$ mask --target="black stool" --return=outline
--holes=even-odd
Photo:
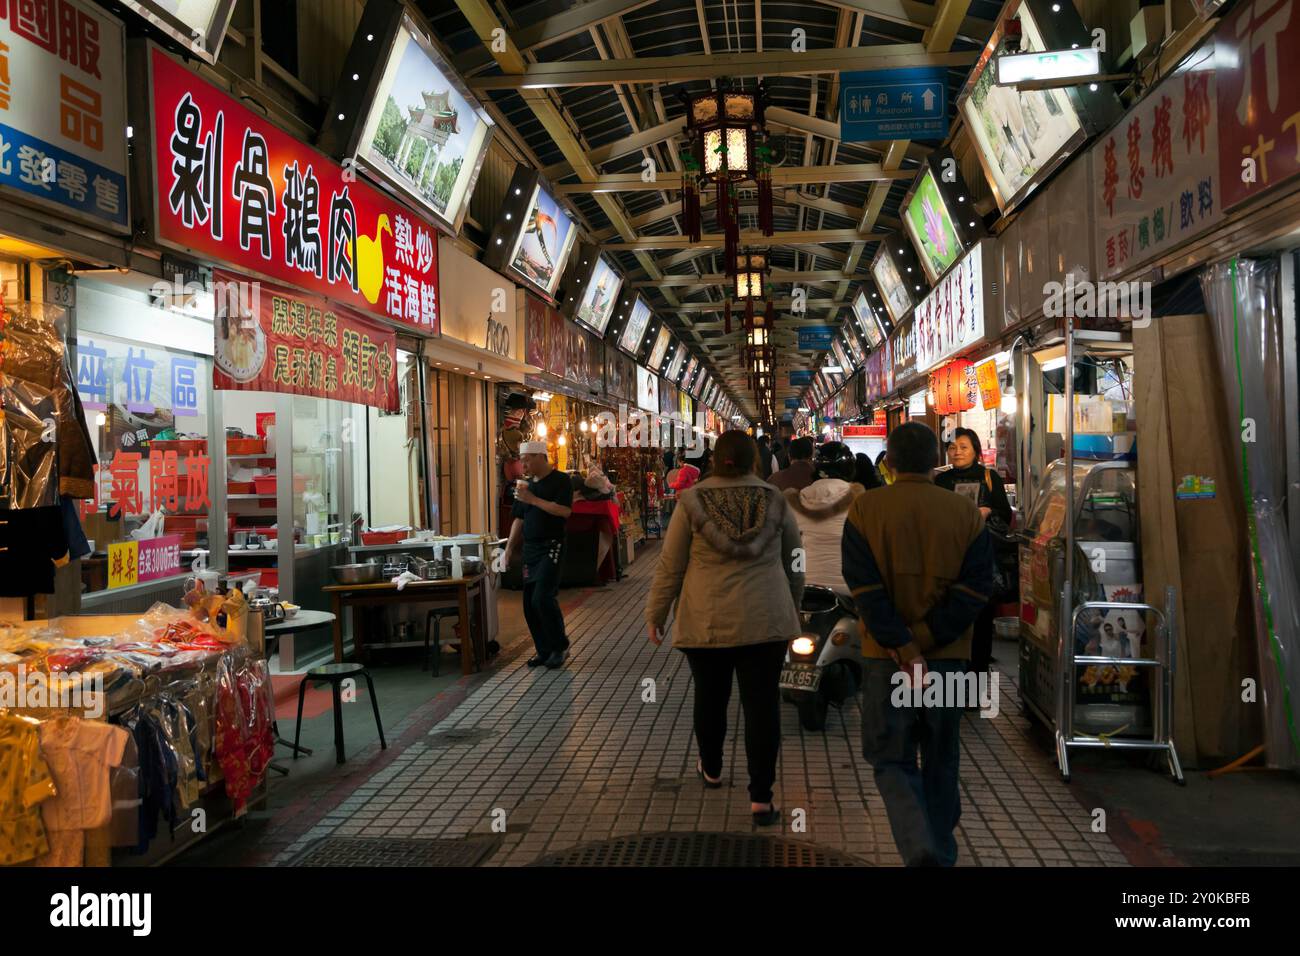
[[[293,748],[295,760],[300,750],[299,743],[305,692],[309,682],[330,682],[333,701],[334,737],[337,764],[345,763],[344,738],[341,705],[341,685],[344,680],[359,676],[364,677],[371,699],[382,749],[387,749],[373,682],[364,665],[353,663],[330,663],[310,669],[300,682],[297,713],[297,726]]]
[[[423,669],[429,669],[432,648],[433,676],[440,676],[441,651],[440,630],[441,620],[445,617],[459,617],[459,607],[443,607],[430,609],[426,616],[426,626]],[[432,632],[432,645],[429,637]]]

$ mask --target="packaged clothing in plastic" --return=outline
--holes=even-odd
[[[58,507],[58,447],[51,434],[57,434],[57,403],[53,390],[13,377],[7,373],[0,376],[0,399],[4,412],[2,439],[0,443],[0,505],[12,509]]]
[[[246,655],[229,654],[220,660],[217,677],[216,756],[224,777],[226,793],[233,805],[236,817],[244,812],[249,798],[263,779],[274,753],[274,703],[265,662],[251,659]]]
[[[59,717],[42,722],[39,733],[42,754],[49,767],[57,792],[55,797],[42,803],[41,810],[50,850],[36,861],[37,866],[73,867],[82,865],[86,832],[107,825],[113,816],[110,782],[111,770],[121,763],[128,735],[122,728],[101,722],[74,717]]]
[[[40,416],[44,433],[46,418],[57,421],[56,442],[42,442],[54,468],[39,473],[39,483],[22,487],[23,493],[38,499],[51,495],[42,505],[55,505],[60,494],[82,499],[93,497],[96,453],[67,359],[67,351],[57,323],[67,313],[63,308],[42,304],[0,302],[0,327],[3,331],[4,341],[0,361],[5,381],[13,388],[4,390],[3,399],[6,417],[31,409],[26,404],[33,395],[44,394],[50,398],[49,412]],[[9,507],[35,507],[40,505],[11,503]],[[9,483],[4,490],[13,490]]]
[[[55,796],[55,783],[41,751],[37,723],[18,717],[0,714],[0,867],[24,863],[48,853],[49,845],[39,805]]]
[[[110,788],[112,804],[112,812],[110,830],[110,845],[116,847],[137,847],[140,841],[140,810],[142,802],[141,795],[139,755],[134,739],[129,732],[124,742],[123,754],[119,765],[110,769]]]
[[[121,716],[120,723],[133,737],[138,757],[138,840],[135,849],[142,854],[158,833],[158,822],[160,815],[171,828],[180,816],[176,801],[176,759],[166,746],[162,734],[143,706],[138,705]]]

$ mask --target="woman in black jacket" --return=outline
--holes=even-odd
[[[953,468],[935,474],[936,485],[967,495],[978,507],[987,522],[1000,523],[1005,530],[1011,528],[1012,512],[1001,475],[981,464],[982,450],[980,439],[974,431],[966,428],[957,428],[948,452]],[[975,623],[972,645],[971,668],[977,673],[987,670],[992,659],[993,619],[996,613],[994,603],[990,600]]]

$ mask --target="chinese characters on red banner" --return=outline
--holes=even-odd
[[[270,391],[327,398],[359,403],[392,411],[398,408],[396,333],[358,314],[317,299],[263,283],[249,316],[229,315],[229,302],[219,301],[215,325],[214,386],[219,389]],[[213,278],[220,288],[251,284],[249,279],[218,271]]]
[[[153,73],[155,160],[159,185],[157,230],[160,240],[309,290],[430,333],[438,333],[439,283],[436,236],[431,225],[382,192],[358,180],[353,169],[347,169],[298,141],[155,50],[151,54]]]
[[[1223,205],[1229,209],[1300,172],[1300,85],[1297,81],[1297,52],[1300,48],[1300,7],[1291,0],[1253,0],[1237,4],[1224,19],[1214,38],[1218,133],[1221,145],[1219,163]]]

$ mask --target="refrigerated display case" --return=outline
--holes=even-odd
[[[1059,622],[1066,569],[1066,460],[1052,462],[1045,472],[1043,485],[1020,541],[1021,600],[1020,683],[1025,703],[1042,719],[1053,724],[1057,710],[1055,671],[1060,657],[1059,637],[1069,629]],[[1074,608],[1084,602],[1143,603],[1136,467],[1129,461],[1075,461],[1073,471],[1074,493],[1073,537],[1075,552],[1072,595]],[[1077,667],[1074,697],[1074,726],[1085,733],[1125,736],[1151,735],[1151,702],[1148,676],[1132,665],[1090,665]],[[1145,615],[1120,608],[1079,610],[1074,630],[1074,655],[1130,659],[1150,656]]]

